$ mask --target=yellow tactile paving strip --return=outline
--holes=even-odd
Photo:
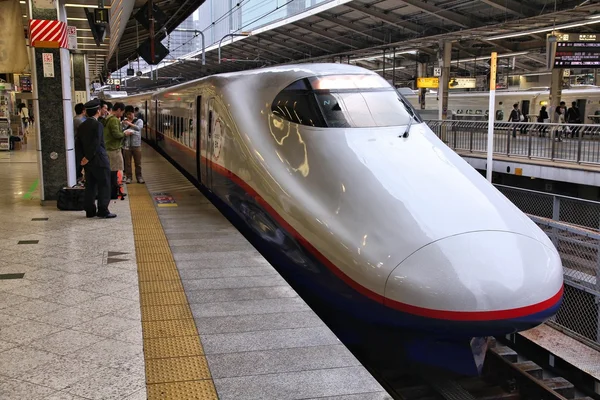
[[[168,242],[164,233],[153,201],[146,187],[141,185],[130,185],[128,189],[133,224],[139,280],[146,374],[147,396],[148,400],[161,399],[218,399],[191,311]]]

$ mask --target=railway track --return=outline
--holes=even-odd
[[[439,371],[428,370],[408,371],[384,365],[381,360],[369,363],[367,367],[392,396],[393,400],[593,400],[592,398],[582,396],[571,383],[562,377],[554,376],[533,362],[522,357],[513,350],[494,341],[488,351],[483,372],[480,377],[465,377],[455,376]]]

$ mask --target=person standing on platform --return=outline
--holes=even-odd
[[[145,123],[144,118],[144,116],[140,111],[139,107],[135,107],[134,111],[135,115],[135,119],[136,118],[143,121],[143,123]]]
[[[519,109],[519,105],[520,104],[516,103],[513,105],[513,109],[510,114],[509,119],[510,122],[517,123],[523,121],[523,117],[520,110]],[[516,139],[516,132],[517,128],[516,123],[513,128],[512,137]]]
[[[576,101],[573,101],[571,108],[568,109],[566,117],[567,123],[574,125],[570,127],[571,131],[571,138],[579,137],[579,132],[581,129],[581,127],[576,126],[583,123],[581,116],[580,111]]]
[[[75,116],[73,121],[74,131],[74,137],[77,141],[78,130],[79,126],[86,120],[86,111],[85,107],[83,103],[78,103],[75,107]],[[76,159],[77,181],[81,182],[83,178],[83,167],[80,163],[83,156],[81,153],[77,152],[76,148]]]
[[[132,181],[132,170],[131,159],[133,158],[135,165],[135,173],[137,182],[141,184],[145,183],[142,174],[141,160],[142,156],[141,143],[141,132],[143,128],[144,122],[135,116],[133,106],[127,106],[125,112],[125,118],[123,122],[123,126],[125,130],[125,143],[123,149],[125,172],[125,183],[129,185]]]
[[[99,123],[100,121],[104,126],[104,121],[109,114],[112,108],[112,104],[109,103],[102,100],[100,102],[101,113],[98,119]]]
[[[104,142],[104,130],[102,125],[98,120],[101,114],[100,107],[100,102],[97,100],[93,100],[85,104],[86,113],[88,117],[79,127],[76,143],[76,151],[83,155],[80,165],[84,166],[86,178],[85,195],[85,209],[87,218],[92,218],[97,216],[100,218],[114,218],[117,216],[110,212],[108,208],[110,201],[110,165]],[[98,199],[98,204],[96,208],[96,195]]]
[[[117,199],[119,195],[118,172],[124,170],[124,162],[122,152],[123,140],[125,136],[121,128],[121,119],[123,115],[125,107],[123,103],[118,102],[114,106],[111,113],[103,120],[104,130],[104,140],[110,163],[111,177],[111,199]]]
[[[20,105],[19,103],[19,116],[21,117],[22,127],[23,136],[27,136],[28,132],[28,129],[30,121],[30,115],[29,110],[26,105],[25,103],[21,103]]]

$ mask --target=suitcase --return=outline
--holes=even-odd
[[[84,204],[85,188],[80,186],[76,186],[71,188],[67,187],[60,189],[58,193],[57,208],[64,211],[80,211],[84,210]]]

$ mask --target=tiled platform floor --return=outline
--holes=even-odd
[[[19,279],[0,279],[0,399],[146,399],[153,386],[146,381],[135,247],[129,200],[112,202],[111,209],[120,216],[114,220],[86,219],[83,212],[61,212],[52,206],[40,207],[36,186],[37,168],[34,155],[28,150],[21,153],[1,155],[0,181],[7,190],[0,191],[0,274],[25,274]],[[151,192],[169,192],[177,201],[177,208],[158,208],[158,214],[179,273],[191,311],[189,318],[199,328],[203,349],[220,400],[275,399],[385,400],[390,398],[376,381],[265,260],[187,180],[151,149],[144,148],[145,177]],[[173,366],[174,373],[184,366]]]
[[[19,152],[0,154],[0,248],[0,399],[22,400],[58,399],[146,399],[146,394],[137,272],[131,220],[128,201],[118,201],[110,206],[120,217],[114,220],[86,219],[84,212],[61,212],[53,206],[41,207],[36,186],[37,174],[34,145],[30,143],[27,149]],[[1,279],[3,274],[24,273],[23,279]],[[17,244],[21,241],[35,241],[30,244]],[[116,256],[108,252],[127,253]]]

